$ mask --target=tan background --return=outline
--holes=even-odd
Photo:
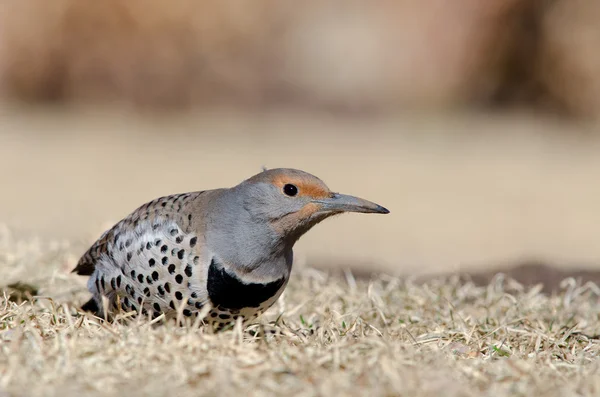
[[[346,215],[322,223],[301,240],[298,246],[298,260],[320,265],[350,266],[367,264],[373,269],[412,273],[465,270],[513,263],[520,260],[537,259],[562,266],[599,268],[600,260],[600,209],[600,156],[600,140],[593,129],[548,119],[509,115],[500,116],[468,115],[438,116],[340,117],[312,112],[277,111],[252,113],[223,109],[183,116],[157,115],[149,116],[81,109],[77,114],[27,108],[5,107],[1,117],[0,138],[0,219],[18,234],[42,236],[44,240],[70,239],[82,250],[105,229],[137,206],[160,195],[233,185],[266,167],[298,167],[320,176],[334,190],[355,194],[380,203],[392,210],[388,216]]]

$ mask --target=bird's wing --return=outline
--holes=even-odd
[[[207,191],[197,191],[199,192],[184,193],[171,195],[158,198],[143,205],[102,234],[102,235],[83,255],[72,272],[82,275],[90,275],[94,272],[98,259],[104,254],[110,256],[112,247],[116,244],[118,238],[123,232],[135,230],[138,225],[142,222],[152,222],[159,219],[175,221],[184,230],[191,228],[192,222],[192,214],[187,214],[184,210],[190,203]],[[130,244],[133,242],[125,241],[120,244]]]

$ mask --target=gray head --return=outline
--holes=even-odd
[[[290,255],[294,243],[313,226],[330,216],[346,212],[376,213],[385,214],[390,213],[387,209],[379,205],[357,197],[332,192],[320,179],[303,171],[292,169],[272,169],[261,172],[230,189],[226,189],[218,202],[219,208],[215,213],[219,220],[212,224],[216,226],[211,235],[211,240],[220,247],[227,260],[242,268],[251,269],[263,262],[281,254]]]
[[[330,216],[346,212],[376,213],[385,214],[390,213],[387,209],[375,203],[356,197],[332,192],[319,178],[303,171],[292,169],[272,169],[260,173],[243,182],[236,188],[244,192],[245,202],[245,207],[252,216],[263,222],[267,222],[273,230],[287,242],[292,244],[303,234],[316,224]]]

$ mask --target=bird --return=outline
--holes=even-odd
[[[165,318],[197,317],[203,312],[202,322],[219,326],[234,323],[240,318],[244,324],[258,316],[275,303],[286,287],[292,270],[294,243],[312,227],[329,217],[347,212],[388,214],[389,210],[377,204],[354,196],[332,192],[321,179],[304,171],[288,168],[264,170],[232,187],[168,195],[145,203],[101,235],[81,257],[72,272],[82,276],[89,276],[87,287],[92,296],[81,308],[100,317],[106,317],[122,311],[157,319],[164,314]]]

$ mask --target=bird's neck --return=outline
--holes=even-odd
[[[291,270],[293,256],[292,251],[294,241],[290,241],[283,238],[266,222],[258,220],[246,211],[231,211],[231,201],[228,207],[211,213],[218,214],[206,224],[211,226],[206,231],[207,243],[211,252],[217,254],[222,261],[230,265],[239,274],[257,273],[266,276],[271,276],[275,279],[282,276],[288,276]]]

